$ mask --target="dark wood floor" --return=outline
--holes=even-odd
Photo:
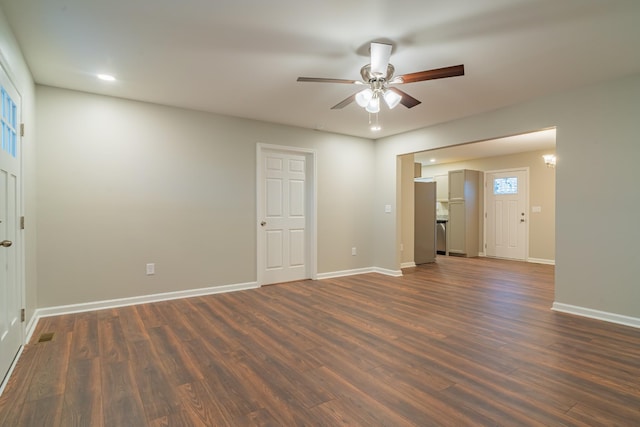
[[[498,260],[439,257],[437,263],[407,270],[401,279],[371,274],[336,279],[283,284],[261,289],[41,319],[33,341],[46,331],[55,333],[53,341],[28,344],[0,401],[0,426],[9,426],[361,426],[468,426],[491,425],[514,426],[640,426],[640,330],[552,312],[554,267]]]

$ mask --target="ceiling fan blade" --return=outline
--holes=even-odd
[[[387,89],[396,93],[402,97],[400,103],[406,107],[411,108],[421,103],[422,102],[418,100],[405,92],[394,87],[392,87]]]
[[[392,50],[392,45],[388,44],[378,43],[373,42],[370,47],[371,55],[371,73],[374,75],[386,76],[391,52]]]
[[[354,84],[363,84],[363,82],[354,80],[339,79],[325,78],[303,77],[298,77],[297,80],[299,82],[308,82],[331,83]]]
[[[341,109],[353,102],[355,99],[356,94],[353,94],[331,108],[332,109]]]
[[[459,65],[411,73],[395,77],[388,83],[410,83],[428,80],[460,76],[464,75],[464,65]]]

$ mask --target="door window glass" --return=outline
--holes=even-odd
[[[1,149],[15,157],[16,157],[17,136],[17,123],[16,105],[13,101],[4,87],[1,87],[0,94],[1,92],[1,115],[0,113],[2,131],[0,136],[1,140]]]
[[[494,178],[493,189],[494,195],[518,194],[518,177],[507,177],[505,178]]]

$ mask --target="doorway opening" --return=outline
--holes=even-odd
[[[479,235],[475,240],[478,245],[477,252],[479,256],[501,256],[487,250],[487,212],[485,198],[489,184],[485,187],[485,174],[506,170],[529,170],[528,195],[525,208],[521,207],[517,214],[517,225],[522,218],[530,235],[525,244],[525,255],[516,257],[529,262],[555,265],[555,169],[546,165],[542,156],[546,154],[555,154],[556,138],[555,128],[552,128],[518,135],[456,145],[443,148],[408,154],[419,169],[422,180],[432,180],[438,185],[437,210],[437,220],[449,220],[450,213],[449,182],[449,172],[464,170],[477,171],[482,175],[481,183],[476,194],[479,205],[475,221]],[[413,235],[412,223],[401,218],[401,242]],[[411,265],[411,260],[404,257],[407,253],[401,252],[401,265],[406,266]],[[402,209],[409,209],[406,204],[403,198]],[[452,230],[447,229],[448,239]],[[403,180],[402,187],[407,185]]]

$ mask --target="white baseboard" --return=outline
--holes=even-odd
[[[404,262],[406,263],[402,263],[400,267],[402,269],[407,268],[411,268],[416,267],[416,266],[415,262]]]
[[[526,262],[541,264],[551,265],[555,265],[555,260],[551,259],[545,259],[528,257],[527,259],[526,257]],[[487,257],[485,253],[484,252],[480,252],[478,256],[481,257]],[[511,258],[490,257],[492,258],[509,260]],[[515,261],[520,261],[522,260],[515,259]]]
[[[317,279],[319,280],[356,275],[361,274],[365,274],[374,272],[374,269],[370,267],[366,268],[363,268],[347,270],[337,271],[333,272],[321,273],[317,274]]]
[[[373,267],[373,272],[374,272],[385,275],[395,277],[402,277],[403,275],[402,271],[400,270],[393,270],[376,267]]]
[[[29,342],[37,326],[39,319],[35,312],[34,313],[29,321],[26,326],[25,331],[25,335],[24,344],[30,343]]]
[[[372,273],[377,273],[395,277],[402,277],[402,270],[393,270],[385,269],[377,267],[366,267],[368,268],[363,268],[331,272],[324,273],[320,273],[317,275],[317,279],[320,280],[341,277],[363,274]]]
[[[254,289],[259,287],[256,282],[249,282],[249,283],[226,285],[204,288],[147,295],[77,304],[42,308],[36,310],[34,317],[38,318],[59,315],[105,309],[170,300],[237,291],[250,289]]]
[[[527,262],[534,263],[550,265],[555,265],[555,260],[550,259],[546,259],[534,258],[529,257],[528,259],[527,257]]]
[[[552,310],[565,313],[581,316],[618,324],[639,328],[640,328],[640,318],[631,317],[614,313],[606,312],[588,308],[561,303],[554,302],[552,306]]]

